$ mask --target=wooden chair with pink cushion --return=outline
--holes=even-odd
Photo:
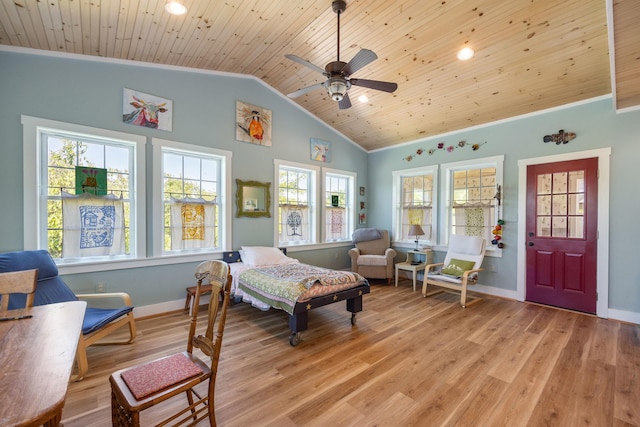
[[[34,302],[37,280],[38,269],[31,269],[28,270],[0,273],[0,312],[6,312],[9,308],[9,302],[11,294],[22,294],[26,295],[26,300],[25,307],[32,307]]]
[[[211,426],[216,426],[214,402],[214,395],[217,370],[230,295],[231,279],[229,266],[225,262],[216,260],[199,263],[195,273],[197,284],[190,322],[186,351],[164,357],[160,359],[114,372],[110,377],[113,426],[137,426],[154,424],[169,425],[196,424],[208,418]],[[140,412],[173,398],[184,399],[183,409],[160,422],[156,420],[141,422]],[[212,289],[207,318],[207,326],[205,334],[196,336],[197,321],[203,283],[206,279],[210,282]],[[204,360],[193,354],[194,346],[208,357]],[[208,381],[206,392],[202,390],[196,391],[193,387]]]

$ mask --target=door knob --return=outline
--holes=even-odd
[[[530,242],[532,241],[528,242],[528,246],[534,246],[534,242]]]

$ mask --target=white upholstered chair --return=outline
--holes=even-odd
[[[460,291],[460,305],[464,307],[481,299],[474,296],[468,304],[467,299],[467,286],[477,283],[478,272],[482,271],[481,265],[485,254],[486,242],[484,238],[472,236],[451,235],[447,254],[443,263],[430,264],[426,266],[422,290],[423,298],[443,291],[443,288]],[[440,288],[430,292],[429,286]]]
[[[387,230],[359,229],[359,231],[364,231],[365,233],[377,231],[378,238],[364,241],[356,241],[355,248],[349,249],[349,254],[351,258],[351,267],[352,271],[358,273],[366,278],[386,279],[390,285],[394,272],[394,259],[396,255],[396,251],[390,247],[390,238]],[[357,231],[354,236],[359,232]]]

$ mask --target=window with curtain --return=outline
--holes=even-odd
[[[448,224],[446,231],[447,236],[453,234],[484,237],[490,243],[492,239],[492,231],[496,224],[498,212],[498,202],[495,196],[497,192],[497,185],[502,185],[502,155],[498,157],[466,161],[442,166],[447,179],[448,192],[446,204]]]
[[[227,169],[230,153],[220,150],[158,139],[153,139],[154,163],[158,165],[159,172],[155,180],[157,190],[153,197],[161,199],[154,204],[162,219],[161,223],[154,226],[155,236],[162,236],[161,247],[156,246],[154,252],[166,255],[184,252],[193,252],[217,250],[223,250],[225,245],[225,209],[223,205],[226,191],[225,183],[229,180]]]
[[[22,116],[25,145],[25,166],[30,170],[39,170],[34,181],[25,179],[25,206],[29,207],[25,213],[25,223],[34,224],[25,235],[25,248],[47,249],[58,262],[73,263],[89,260],[98,261],[102,259],[133,258],[144,253],[143,246],[144,220],[140,218],[138,209],[140,197],[144,198],[144,189],[140,187],[145,164],[140,158],[146,138],[128,134],[26,116]]]
[[[323,239],[325,242],[342,241],[350,240],[354,230],[355,216],[355,190],[356,174],[350,172],[338,171],[323,168],[324,184],[324,235]]]
[[[394,228],[393,232],[395,241],[413,242],[417,236],[409,236],[408,232],[411,225],[420,225],[424,232],[425,236],[419,236],[420,240],[426,243],[435,240],[434,225],[437,220],[436,210],[437,198],[437,166],[433,166],[393,172],[394,186]]]
[[[280,245],[314,243],[316,239],[315,231],[316,227],[316,206],[314,202],[316,195],[316,189],[317,169],[311,169],[306,165],[296,165],[292,163],[277,161],[278,202],[277,225],[277,239]]]

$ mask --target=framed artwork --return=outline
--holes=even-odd
[[[339,196],[337,195],[332,195],[331,198],[331,203],[333,207],[338,207],[339,205]]]
[[[362,201],[360,203],[360,209],[363,210],[365,209],[365,203],[366,202]]]
[[[360,196],[365,196],[365,187],[361,187],[360,186],[359,191]]]
[[[242,142],[246,142],[267,147],[271,147],[272,143],[272,131],[271,126],[272,118],[272,114],[271,110],[245,103],[241,101],[236,101],[236,139]]]
[[[330,142],[323,141],[318,139],[311,138],[310,143],[310,149],[311,159],[316,161],[325,162],[330,162],[331,160]]]
[[[364,213],[360,213],[359,216],[359,224],[366,224],[366,214]]]
[[[90,167],[76,166],[75,169],[75,189],[76,194],[81,194],[88,193],[99,196],[107,194],[107,169]]]
[[[131,89],[123,88],[123,108],[122,115],[124,123],[166,131],[172,131],[172,101],[164,98],[140,92]]]

